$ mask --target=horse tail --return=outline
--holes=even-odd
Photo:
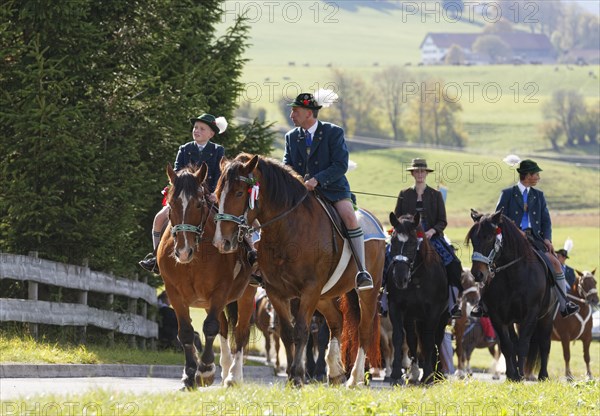
[[[348,376],[349,376],[353,364],[356,358],[359,346],[359,339],[358,332],[361,315],[360,305],[358,295],[355,290],[351,290],[344,295],[340,301],[340,308],[344,318],[341,343],[341,350],[342,360]],[[380,338],[380,318],[376,313],[373,322],[374,328],[370,344],[366,353],[368,360],[368,365],[375,367],[380,367],[381,363]]]

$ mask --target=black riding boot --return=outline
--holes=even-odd
[[[157,253],[153,252],[152,253],[148,253],[143,260],[139,261],[138,264],[145,270],[152,273],[159,274],[160,274],[160,272],[157,263],[156,254]]]

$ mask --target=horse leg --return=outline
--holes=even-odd
[[[535,335],[538,346],[538,352],[540,364],[540,369],[538,375],[538,380],[543,381],[548,379],[549,377],[547,368],[551,345],[551,337],[553,325],[553,320],[551,314],[549,314],[541,320],[537,322],[537,326]]]
[[[465,326],[468,319],[466,312],[466,303],[463,299],[462,306],[462,310],[465,312],[461,318],[455,320],[454,327],[455,340],[456,344],[457,365],[457,369],[455,375],[462,379],[465,377],[465,364],[463,350],[463,344],[464,342],[463,337],[465,330]]]
[[[282,342],[283,342],[286,353],[286,363],[287,361],[286,371],[289,380],[291,378],[291,371],[294,353],[293,332],[293,327],[291,323],[292,321],[290,307],[290,300],[280,300],[279,298],[271,297],[271,303],[279,319],[280,329],[280,337]]]
[[[327,373],[325,357],[326,351],[330,336],[330,332],[324,320],[320,323],[320,327],[317,335],[318,351],[315,372],[315,379],[320,382],[325,382]]]
[[[510,334],[514,333],[514,329],[511,328],[512,324],[510,326],[506,326],[496,323],[492,317],[492,323],[497,334],[501,350],[505,358],[506,364],[506,376],[508,380],[515,381],[520,381],[518,374],[517,365],[513,343],[513,336]]]
[[[565,336],[566,337],[561,337],[561,343],[563,351],[563,356],[565,363],[565,377],[566,377],[568,381],[572,381],[573,377],[572,373],[570,369],[570,346],[569,344],[570,340]]]
[[[272,332],[274,344],[275,364],[275,371],[276,375],[279,372],[280,368],[279,352],[280,346],[280,340],[279,333],[277,332]]]
[[[329,326],[329,345],[325,356],[325,360],[327,364],[327,377],[329,384],[335,385],[344,383],[346,378],[344,366],[342,361],[340,343],[342,331],[343,317],[340,309],[335,300],[329,299],[319,301],[318,305],[318,309],[325,318],[326,322],[323,324]]]
[[[389,299],[389,316],[392,326],[392,342],[394,347],[393,360],[391,364],[390,383],[392,385],[400,385],[402,378],[402,368],[404,335],[403,320],[402,314],[399,307],[399,304]]]
[[[214,361],[214,355],[213,346],[215,338],[221,329],[221,325],[218,317],[222,312],[213,306],[209,310],[206,318],[203,324],[203,332],[205,336],[205,347],[201,357],[195,377],[199,386],[210,386],[214,382],[216,367]],[[221,339],[221,343],[227,345],[226,349],[228,352],[228,344],[225,336],[225,340]],[[223,357],[223,346],[222,344],[222,352],[221,356]]]
[[[410,319],[404,321],[404,325],[406,340],[407,345],[410,353],[411,359],[411,363],[410,372],[409,376],[408,381],[413,384],[417,384],[419,381],[419,371],[418,371],[420,360],[418,346],[417,326],[414,320]],[[423,353],[425,360],[429,359]]]
[[[178,337],[179,341],[183,347],[185,358],[185,363],[182,377],[183,389],[191,389],[196,387],[195,382],[195,374],[197,370],[196,351],[194,344],[194,330],[191,324],[191,319],[189,313],[189,307],[183,303],[176,290],[170,286],[166,286],[167,292],[172,305],[176,313],[178,324]]]
[[[221,378],[223,383],[230,373],[230,369],[233,362],[233,357],[230,346],[229,341],[228,334],[229,326],[227,318],[224,311],[220,313],[219,322],[220,327],[219,334],[219,340],[221,348],[220,360],[221,372]]]
[[[593,378],[590,365],[590,351],[591,335],[591,331],[589,331],[588,334],[584,334],[584,336],[582,339],[583,349],[584,361],[586,365],[586,375],[588,379],[589,380],[593,380]]]
[[[420,335],[423,352],[424,361],[422,366],[423,370],[421,381],[421,383],[429,384],[434,381],[434,370],[433,366],[435,361],[433,356],[437,356],[436,351],[436,334],[437,328],[429,323],[422,322],[419,326],[420,328]]]
[[[243,363],[244,359],[243,355],[244,347],[248,344],[250,333],[250,324],[254,307],[254,299],[256,288],[248,285],[242,296],[237,301],[237,321],[234,330],[235,350],[233,356],[233,362],[230,368],[229,375],[223,379],[226,386],[233,386],[243,381]]]
[[[295,323],[293,332],[294,336],[294,344],[295,348],[293,361],[291,369],[291,380],[294,386],[301,387],[305,382],[305,370],[306,349],[309,333],[309,329],[308,325],[316,306],[313,302],[312,306],[308,304],[308,299],[315,298],[308,293],[306,297],[300,298],[300,302],[294,318]]]

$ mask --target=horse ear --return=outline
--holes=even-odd
[[[578,275],[581,277],[583,277],[583,273],[580,271],[576,269],[575,270],[575,271],[577,274]]]
[[[171,164],[170,163],[167,165],[167,169],[166,171],[169,178],[170,184],[174,184],[176,176],[176,174]]]
[[[247,162],[244,166],[246,172],[250,172],[254,171],[257,165],[259,160],[259,156],[257,155],[256,155],[252,157],[252,159]]]
[[[199,186],[203,183],[206,178],[208,170],[208,166],[204,161],[201,165],[200,169],[197,170],[194,174],[194,176],[198,182]]]
[[[393,212],[390,212],[389,217],[390,224],[395,228],[396,227],[400,224],[399,223],[398,219]]]
[[[420,212],[418,212],[414,215],[413,220],[413,222],[415,226],[418,226],[420,223]]]
[[[471,218],[472,218],[474,222],[479,222],[479,221],[483,215],[477,211],[471,208],[470,212]]]
[[[596,269],[596,268],[590,273],[593,275],[595,275]]]
[[[502,221],[502,216],[503,208],[501,208],[501,209],[494,213],[492,217],[492,222],[496,224],[500,224]]]
[[[225,169],[226,164],[227,166],[228,160],[225,156],[224,156],[222,156],[219,163],[220,163],[220,170],[222,173]]]

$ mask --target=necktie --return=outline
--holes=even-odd
[[[524,208],[524,213],[521,222],[520,226],[522,230],[529,228],[528,210],[528,206],[527,202],[528,198],[528,193],[527,189],[525,189],[522,195],[523,196]]]
[[[310,132],[308,131],[306,131],[305,138],[305,142],[307,147],[310,148],[310,147],[312,143],[312,136]]]

